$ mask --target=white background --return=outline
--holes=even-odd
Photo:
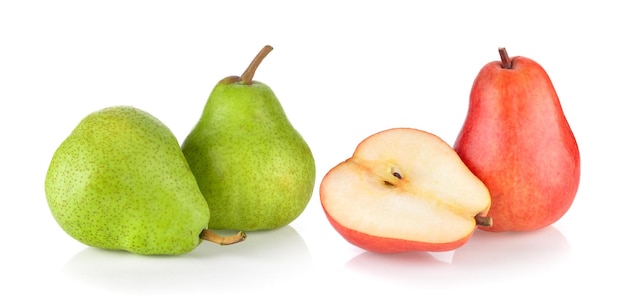
[[[623,43],[626,21],[618,1],[523,1],[440,1],[431,5],[397,1],[314,1],[295,4],[279,1],[102,1],[3,1],[0,5],[0,216],[0,296],[87,300],[135,299],[136,295],[179,302],[192,295],[209,302],[226,295],[229,299],[314,300],[340,297],[414,300],[476,300],[487,301],[592,299],[596,301],[623,300],[624,249],[624,155],[625,47]],[[80,244],[62,232],[49,212],[43,189],[44,177],[53,152],[85,114],[112,105],[130,105],[146,110],[166,123],[181,142],[197,121],[211,89],[222,77],[240,74],[265,43],[275,46],[254,77],[273,88],[292,122],[309,143],[315,155],[318,174],[315,193],[304,213],[288,227],[270,232],[250,233],[247,242],[225,248],[205,242],[188,255],[176,257],[150,257],[94,249]],[[468,244],[453,252],[380,255],[366,252],[347,243],[334,231],[322,213],[317,189],[322,176],[333,166],[350,156],[357,143],[372,133],[392,127],[413,127],[433,132],[452,145],[465,117],[471,83],[483,64],[499,59],[497,48],[505,46],[511,56],[522,55],[538,61],[550,74],[580,147],[583,173],[578,194],[569,212],[554,225],[536,232],[519,234],[494,234],[477,231]]]

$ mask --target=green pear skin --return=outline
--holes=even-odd
[[[87,245],[104,249],[123,250],[138,254],[182,254],[192,251],[201,241],[199,235],[207,226],[210,216],[209,209],[188,166],[177,140],[168,128],[158,120],[144,111],[130,107],[116,106],[97,111],[84,118],[73,131],[61,144],[52,157],[45,180],[45,191],[51,213],[64,231],[77,240]]]
[[[298,217],[303,211],[311,198],[315,182],[315,165],[312,152],[303,138],[294,128],[288,119],[279,101],[271,89],[261,82],[253,81],[248,82],[241,77],[235,76],[225,78],[215,86],[208,99],[200,119],[183,143],[182,149],[211,210],[212,218],[209,223],[209,228],[251,231],[275,229],[287,225]]]

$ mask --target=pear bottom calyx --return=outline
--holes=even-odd
[[[244,241],[247,237],[246,233],[240,230],[237,234],[228,236],[222,236],[208,229],[204,229],[200,234],[200,238],[203,240],[215,243],[221,245],[229,245]]]
[[[493,221],[492,217],[488,216],[484,216],[476,215],[475,218],[476,223],[478,226],[489,227],[493,226]]]

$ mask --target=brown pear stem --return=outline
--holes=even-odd
[[[482,226],[489,227],[493,226],[493,221],[491,217],[487,216],[480,216],[479,215],[475,216],[476,225]]]
[[[501,59],[502,65],[501,63],[502,68],[507,69],[512,69],[512,61],[504,47],[502,47],[498,49]]]
[[[221,245],[229,245],[244,241],[248,237],[243,231],[239,231],[237,234],[229,236],[223,236],[219,235],[212,231],[207,229],[205,229],[201,232],[200,237],[201,239]]]
[[[261,50],[243,73],[241,77],[241,82],[246,85],[250,85],[252,82],[252,80],[256,71],[258,67],[262,61],[273,49],[273,47],[269,45],[265,45]]]

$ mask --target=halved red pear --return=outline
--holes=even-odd
[[[362,141],[357,147],[352,157],[331,169],[322,180],[320,187],[320,195],[322,206],[331,224],[348,242],[367,250],[383,253],[392,253],[410,251],[446,251],[455,249],[462,245],[472,236],[477,224],[490,225],[492,220],[486,216],[490,206],[490,194],[484,184],[470,171],[451,147],[434,134],[411,128],[393,128],[375,134]]]

